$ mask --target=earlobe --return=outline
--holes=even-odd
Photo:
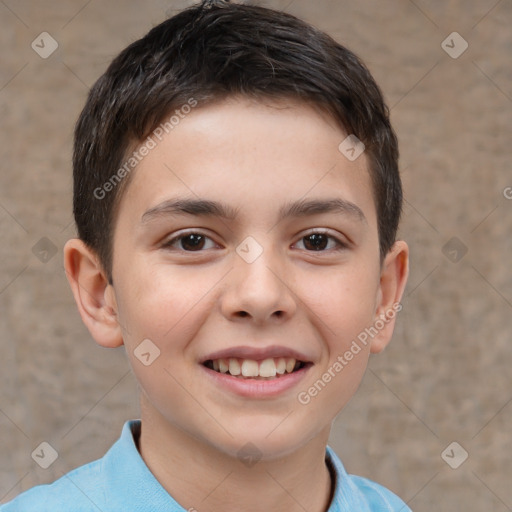
[[[96,254],[79,239],[71,239],[64,246],[64,265],[67,278],[72,290],[81,318],[91,334],[98,344],[104,347],[113,348],[123,344],[122,334],[117,315],[117,306],[113,286],[109,284],[98,258]]]
[[[400,301],[402,297],[408,277],[409,269],[409,250],[407,244],[403,241],[396,241],[386,256],[382,266],[374,326],[378,332],[372,340],[371,349],[371,353],[379,353],[383,351],[391,340],[395,324],[396,317],[401,309]]]

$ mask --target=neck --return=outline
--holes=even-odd
[[[143,405],[141,409],[142,427],[138,447],[144,462],[162,486],[185,510],[207,512],[269,512],[286,510],[290,512],[327,512],[332,498],[331,477],[325,461],[325,449],[329,433],[328,429],[297,450],[281,458],[270,460],[261,460],[253,464],[244,464],[237,458],[222,452],[172,425],[154,411]]]

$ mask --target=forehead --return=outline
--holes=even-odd
[[[293,100],[257,101],[246,98],[233,97],[210,104],[196,107],[166,120],[150,137],[152,149],[142,158],[136,167],[121,202],[120,214],[126,214],[123,203],[130,203],[130,215],[137,213],[140,221],[146,211],[171,198],[178,196],[220,201],[231,204],[239,213],[256,213],[262,218],[271,214],[282,214],[283,205],[312,196],[336,196],[359,207],[369,219],[375,216],[371,183],[365,154],[350,162],[338,148],[347,136],[330,116],[311,105]]]

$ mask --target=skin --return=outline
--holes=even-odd
[[[306,406],[297,400],[297,394],[313,385],[350,347],[359,334],[400,301],[408,275],[408,246],[398,240],[380,265],[377,219],[365,154],[351,163],[337,148],[346,135],[330,117],[304,103],[289,100],[258,102],[245,98],[233,97],[207,106],[198,106],[140,162],[121,201],[113,237],[113,285],[109,285],[97,256],[76,238],[65,245],[65,269],[82,318],[97,343],[105,347],[125,346],[133,370],[140,385],[142,429],[138,451],[162,486],[186,509],[193,507],[201,511],[326,511],[331,499],[331,479],[324,460],[331,422],[356,392],[367,366],[369,354],[381,352],[390,341],[395,322],[392,318]],[[313,365],[298,385],[274,398],[243,398],[215,386],[205,375],[199,361],[212,352],[239,345],[292,347],[307,355]],[[238,212],[234,221],[212,216],[160,214],[141,221],[143,214],[166,200],[177,197],[221,201]],[[276,221],[280,206],[302,199],[321,199],[340,198],[359,207],[365,218],[349,212],[312,214]],[[160,349],[160,355],[149,367],[142,364],[133,353],[143,339],[149,339]],[[235,250],[248,235],[254,238],[264,251],[253,263],[247,263]],[[250,468],[241,462],[236,453],[249,441],[260,451],[262,459]],[[168,247],[165,242],[191,231],[207,236],[199,250],[191,250],[190,238],[176,240]],[[316,252],[309,236],[315,228],[329,231],[321,250]]]

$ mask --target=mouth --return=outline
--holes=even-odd
[[[218,373],[228,375],[243,380],[274,380],[282,378],[287,375],[297,372],[313,364],[290,357],[278,357],[276,358],[268,358],[261,360],[237,358],[229,358],[209,359],[201,363],[208,369]]]

